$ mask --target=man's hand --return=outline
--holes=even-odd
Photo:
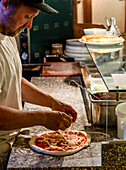
[[[66,130],[69,126],[70,128],[70,126],[72,122],[72,118],[70,116],[63,112],[57,111],[45,111],[44,117],[42,114],[42,123],[43,121],[42,125],[49,129],[53,130],[57,130],[61,129],[62,130]]]
[[[55,110],[63,112],[67,114],[72,117],[72,122],[75,122],[77,118],[77,113],[73,108],[73,107],[67,104],[55,99],[54,101],[52,98],[52,108],[51,106],[52,110]]]

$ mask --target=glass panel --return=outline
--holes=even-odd
[[[101,76],[102,77],[105,84],[107,88],[110,92],[116,91],[122,91],[122,92],[126,91],[126,56],[125,58],[126,53],[126,49],[121,42],[120,44],[108,46],[97,46],[87,45],[87,47],[91,56],[91,57],[96,65],[97,69],[98,69]]]

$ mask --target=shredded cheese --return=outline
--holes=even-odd
[[[37,143],[47,143],[47,145],[45,149],[47,150],[51,150],[56,151],[54,150],[62,151],[66,151],[70,149],[74,149],[78,148],[81,143],[84,144],[85,144],[86,140],[86,138],[82,133],[82,137],[80,134],[79,136],[80,132],[77,133],[76,131],[75,133],[71,131],[67,132],[69,131],[66,132],[61,132],[63,133],[58,132],[50,133],[46,132],[45,136],[38,138],[37,142],[36,144],[37,146]]]

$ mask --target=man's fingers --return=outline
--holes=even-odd
[[[70,116],[63,112],[57,112],[59,113],[59,117],[60,121],[59,119],[60,122],[59,129],[64,130],[69,127],[70,127],[70,126],[72,122],[72,118]]]
[[[64,131],[66,129],[65,125],[61,122],[59,129]]]
[[[70,116],[72,118],[72,122],[75,122],[77,118],[77,112],[73,111],[71,112],[66,112],[66,114]]]
[[[72,122],[75,122],[77,118],[77,113],[73,112],[75,113],[72,113],[72,118],[73,116]]]
[[[59,129],[64,130],[65,130],[72,124],[66,120],[63,122],[61,122]]]
[[[70,122],[71,124],[72,120],[72,117],[63,112],[62,113],[62,118]]]

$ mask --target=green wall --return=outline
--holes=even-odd
[[[32,29],[30,30],[31,54],[31,62],[34,63],[43,62],[43,57],[44,59],[45,54],[51,54],[51,44],[54,43],[62,43],[64,46],[65,44],[66,39],[72,38],[72,0],[46,0],[45,2],[60,12],[57,14],[48,14],[41,12],[40,12],[38,16],[34,19]]]

